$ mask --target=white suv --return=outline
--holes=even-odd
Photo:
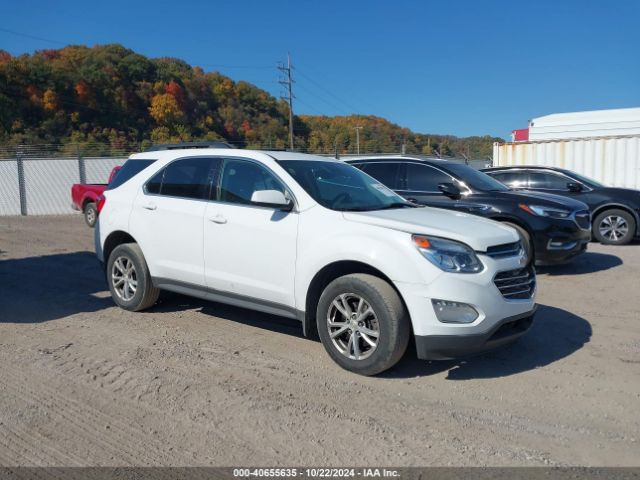
[[[124,309],[136,311],[152,307],[163,289],[301,320],[305,336],[319,336],[330,357],[343,368],[370,376],[390,368],[401,358],[412,336],[415,340],[419,359],[445,359],[481,352],[513,341],[530,329],[535,308],[535,273],[526,258],[514,230],[493,221],[461,213],[413,205],[356,168],[336,160],[289,152],[270,152],[217,148],[152,151],[130,156],[101,200],[96,240],[97,255],[103,263],[114,302]]]

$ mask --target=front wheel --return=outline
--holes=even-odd
[[[636,223],[634,218],[629,212],[618,209],[611,209],[598,214],[594,220],[592,228],[594,238],[599,242],[603,244],[618,245],[623,245],[627,244],[633,239],[636,229]]]
[[[341,367],[362,375],[375,375],[393,367],[400,359],[406,350],[410,336],[410,321],[405,307],[397,292],[384,280],[368,274],[351,274],[339,278],[330,283],[321,295],[317,308],[317,322],[320,339],[331,358]]]
[[[160,290],[153,285],[150,273],[140,247],[134,243],[118,245],[110,254],[107,264],[107,281],[114,302],[123,309],[134,311],[144,310],[155,304],[158,299]]]
[[[90,202],[85,205],[84,210],[84,218],[87,225],[92,229],[95,225],[97,220],[98,214],[96,203]]]

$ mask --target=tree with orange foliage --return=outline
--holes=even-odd
[[[184,120],[184,113],[181,109],[177,101],[173,95],[166,93],[153,96],[151,100],[149,111],[156,123],[162,126],[171,127]]]

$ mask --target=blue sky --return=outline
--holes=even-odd
[[[291,51],[294,67],[294,110],[298,113],[337,115],[356,113],[380,115],[417,132],[454,134],[460,136],[489,134],[507,138],[513,128],[526,127],[529,118],[556,112],[640,106],[640,0],[418,1],[333,1],[156,1],[152,2],[111,0],[107,2],[23,0],[6,2],[0,7],[0,47],[15,55],[70,44],[120,43],[149,57],[174,56],[209,70],[217,70],[234,78],[248,80],[276,95],[280,94],[276,65]]]

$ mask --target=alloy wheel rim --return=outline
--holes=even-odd
[[[628,232],[629,229],[627,221],[623,217],[615,215],[611,215],[603,218],[598,228],[601,235],[611,241],[617,241],[624,237]]]
[[[380,334],[380,328],[378,319],[371,305],[362,297],[353,293],[346,293],[337,296],[330,305],[327,315],[327,329],[333,345],[344,356],[353,360],[363,360],[371,356],[378,346]]]
[[[119,256],[113,263],[111,274],[111,278],[114,291],[118,297],[125,301],[129,301],[135,296],[137,289],[137,276],[134,264],[130,258],[123,256]]]

